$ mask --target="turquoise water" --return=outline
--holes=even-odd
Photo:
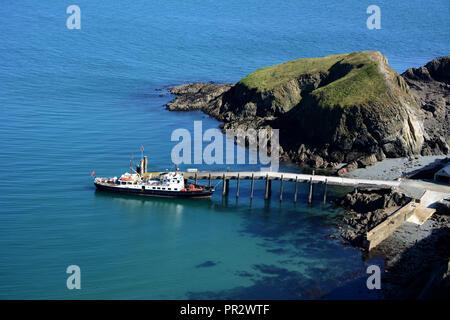
[[[372,1],[320,1],[158,1],[77,1],[82,13],[82,30],[66,29],[66,8],[70,3],[56,1],[7,1],[0,6],[0,115],[1,119],[0,188],[0,298],[46,299],[51,298],[148,298],[152,299],[215,298],[284,298],[293,299],[378,297],[364,289],[366,265],[375,261],[364,261],[360,252],[324,236],[337,232],[335,224],[340,212],[320,204],[321,188],[316,188],[315,202],[310,208],[306,204],[306,186],[302,184],[300,199],[295,207],[292,202],[293,186],[286,184],[283,204],[278,201],[278,184],[274,183],[272,201],[263,201],[263,182],[256,183],[255,198],[250,204],[248,183],[242,182],[239,201],[234,198],[234,183],[227,201],[218,192],[209,200],[177,200],[132,198],[95,192],[90,174],[94,169],[98,175],[112,176],[120,174],[128,168],[130,151],[139,157],[139,146],[145,145],[152,169],[161,170],[170,167],[171,133],[176,128],[193,129],[193,120],[202,120],[204,129],[217,127],[219,123],[198,112],[189,113],[167,112],[163,106],[173,97],[161,95],[157,88],[193,81],[234,82],[257,68],[297,58],[361,50],[379,50],[386,55],[394,69],[401,72],[409,67],[421,65],[435,57],[449,54],[449,1],[421,1],[377,2],[382,11],[382,30],[366,29],[366,9]],[[79,265],[82,273],[81,290],[67,290],[65,269],[72,264]],[[298,170],[289,164],[282,164],[280,171]],[[330,198],[345,190],[331,190]],[[243,169],[256,168],[243,165]]]

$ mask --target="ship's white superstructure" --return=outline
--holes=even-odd
[[[177,191],[182,191],[185,187],[183,175],[177,172],[168,172],[159,176],[155,178],[143,177],[137,174],[131,174],[126,171],[119,179],[116,177],[108,179],[96,177],[95,180],[96,183],[108,184],[112,184],[120,186],[122,188],[136,189],[143,190],[154,190]]]
[[[111,178],[102,178],[96,177],[94,183],[97,187],[99,189],[106,191],[112,191],[126,193],[132,193],[141,195],[171,197],[210,197],[214,190],[214,187],[201,186],[191,183],[185,186],[185,180],[182,174],[178,172],[165,172],[167,173],[162,173],[155,177],[148,176],[142,176],[138,174],[125,173],[119,178],[115,177]]]

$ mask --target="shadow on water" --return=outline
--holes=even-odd
[[[235,271],[235,275],[242,278],[246,283],[250,280],[252,284],[219,291],[187,292],[187,298],[192,299],[339,299],[343,297],[351,299],[379,299],[379,292],[369,292],[366,286],[366,264],[373,264],[368,261],[363,261],[360,250],[350,247],[346,247],[339,241],[325,238],[332,231],[336,231],[335,227],[336,219],[341,212],[317,203],[310,207],[299,204],[297,208],[292,206],[288,208],[282,207],[276,202],[264,201],[263,205],[255,210],[264,214],[263,218],[259,215],[250,213],[254,212],[255,208],[248,207],[241,209],[243,222],[239,231],[243,235],[253,237],[258,240],[260,246],[269,254],[275,256],[276,264],[270,263],[251,264],[251,269]],[[273,211],[275,207],[281,208],[278,212]]]
[[[301,299],[309,300],[314,299],[336,300],[339,299],[365,299],[372,300],[380,298],[380,292],[368,290],[366,284],[366,277],[354,274],[350,272],[346,273],[334,278],[330,278],[325,270],[318,272],[314,278],[306,277],[303,273],[272,265],[259,264],[253,266],[252,272],[241,271],[236,273],[238,276],[252,280],[253,284],[249,286],[240,286],[226,290],[219,291],[189,292],[187,295],[188,299],[280,299],[296,300]]]

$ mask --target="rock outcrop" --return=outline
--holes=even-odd
[[[334,167],[341,163],[348,163],[348,169],[368,166],[387,157],[401,157],[420,154],[448,153],[445,129],[446,124],[435,125],[441,121],[442,105],[441,96],[448,97],[444,91],[448,89],[448,65],[445,59],[430,63],[426,68],[430,77],[425,85],[422,71],[411,69],[401,76],[390,67],[385,56],[376,51],[366,51],[309,59],[300,59],[269,67],[259,69],[235,84],[194,83],[175,87],[170,92],[179,96],[167,105],[168,110],[200,110],[223,122],[223,129],[274,128],[280,130],[281,158],[315,167]],[[441,106],[433,113],[426,94],[430,87],[440,88],[433,106]]]
[[[389,190],[361,190],[357,193],[349,193],[340,199],[334,201],[335,205],[348,209],[343,219],[342,224],[339,228],[341,229],[341,236],[355,246],[364,248],[364,241],[366,233],[382,222],[388,217],[397,209],[411,201],[412,199],[397,191]]]
[[[447,215],[450,216],[450,199],[446,200],[442,200],[436,204],[436,211],[443,215]]]
[[[411,68],[404,72],[402,76],[410,88],[411,93],[422,110],[423,116],[422,115],[425,131],[425,142],[421,151],[422,155],[443,154],[448,154],[450,150],[449,143],[450,145],[450,56],[435,59],[420,68]]]
[[[203,110],[204,112],[208,112],[207,108],[210,106],[215,106],[222,97],[223,93],[229,90],[234,85],[228,84],[200,83],[193,83],[189,84],[185,84],[171,88],[170,92],[178,96],[175,100],[166,105],[167,109],[172,110],[182,111]]]

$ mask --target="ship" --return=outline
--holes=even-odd
[[[210,198],[215,190],[214,186],[205,186],[195,183],[189,182],[177,168],[173,171],[169,172],[147,172],[147,165],[148,161],[146,155],[134,171],[132,167],[132,160],[130,160],[130,172],[126,172],[119,177],[106,178],[100,177],[95,177],[94,184],[97,190],[125,194],[141,196],[156,197],[183,198]]]

